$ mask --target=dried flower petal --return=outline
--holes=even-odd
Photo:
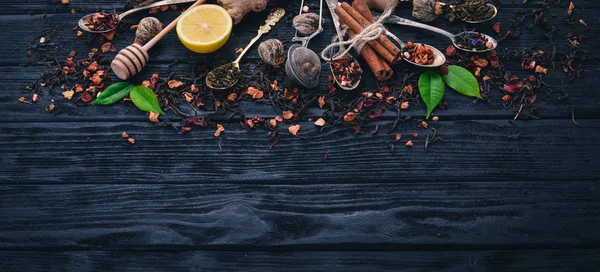
[[[275,91],[279,91],[279,85],[277,80],[273,80],[275,81],[271,84],[271,88]]]
[[[412,147],[413,146],[413,142],[410,140],[406,142],[405,146],[408,147]]]
[[[159,121],[159,113],[154,112],[150,112],[149,111],[148,116],[149,121],[156,123],[160,122]]]
[[[190,91],[193,93],[195,93],[199,92],[199,88],[194,84],[193,83],[190,87]]]
[[[93,73],[97,71],[99,67],[98,63],[95,61],[91,63],[87,68],[88,71]]]
[[[405,101],[406,102],[402,102],[400,106],[401,109],[404,110],[408,109],[409,107],[409,102]]]
[[[345,118],[343,118],[345,122],[351,122],[355,120],[355,113],[353,112],[349,112],[343,117]]]
[[[317,126],[321,127],[325,125],[326,122],[325,121],[323,118],[319,118],[314,124]]]
[[[246,121],[245,122],[247,127],[251,129],[255,127],[255,125],[252,119],[246,119]]]
[[[135,143],[135,139],[133,138],[128,138],[128,142],[131,144],[134,144]]]
[[[432,121],[439,121],[439,117],[438,116],[434,116],[433,118],[432,116]]]
[[[289,133],[295,136],[297,136],[297,134],[300,128],[300,125],[293,125],[288,128]]]
[[[219,137],[223,131],[225,131],[224,127],[220,124],[217,124],[217,129],[214,134],[215,137]]]
[[[283,117],[285,120],[289,120],[293,118],[294,114],[290,111],[284,111],[283,113]]]
[[[67,100],[71,100],[75,92],[71,90],[67,91],[62,92],[62,94]]]
[[[228,101],[233,103],[234,102],[237,100],[237,95],[236,93],[232,93],[228,95],[227,98]]]
[[[18,100],[19,102],[24,103],[26,100],[26,98],[24,97],[20,97]]]
[[[493,29],[496,33],[500,33],[500,22],[497,22],[493,27]]]
[[[184,83],[180,81],[174,80],[169,80],[168,83],[169,88],[174,89],[179,87],[183,85]]]
[[[273,128],[275,128],[277,125],[277,120],[275,119],[270,119],[269,121],[269,125]]]
[[[547,74],[548,69],[543,67],[539,65],[537,67],[536,65],[535,71],[536,73],[540,73]]]
[[[324,96],[320,96],[318,99],[319,107],[322,108],[323,108],[323,107],[325,104],[325,98]]]
[[[264,97],[264,93],[260,90],[254,87],[248,87],[247,92],[248,95],[252,96],[253,99],[262,99]]]
[[[116,52],[116,50],[115,46],[111,45],[113,44],[109,42],[105,42],[101,47],[102,54],[103,53],[112,52]]]
[[[124,131],[124,133],[123,131],[121,136],[123,137],[121,138],[128,138],[129,137],[128,133]]]
[[[54,104],[50,104],[48,108],[49,111],[51,111],[55,109],[55,105]]]
[[[401,140],[402,136],[401,138],[401,134],[396,134],[395,137],[396,142],[397,141]]]
[[[275,119],[277,122],[282,122],[283,120],[284,119],[280,116],[276,116]]]

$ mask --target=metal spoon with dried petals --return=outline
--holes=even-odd
[[[206,85],[213,89],[222,90],[230,88],[238,82],[241,72],[239,63],[250,47],[258,41],[263,34],[268,33],[271,29],[285,14],[285,10],[281,8],[274,8],[271,12],[263,25],[259,28],[257,36],[253,38],[243,51],[240,54],[237,59],[230,63],[218,67],[212,70],[206,77]]]
[[[352,85],[344,84],[344,82],[340,82],[340,75],[336,74],[336,69],[334,69],[334,61],[330,62],[330,68],[332,72],[335,81],[342,89],[347,90],[352,90],[357,88],[361,81],[362,75],[362,70],[358,61],[354,57],[347,53],[343,58],[348,58],[348,62],[351,63],[356,71],[360,71],[360,73],[357,77],[357,79],[353,81]],[[330,13],[332,17],[335,29],[341,42],[343,39],[343,34],[340,26],[339,19],[335,11],[336,8],[339,2],[338,0],[326,0]],[[346,48],[340,48],[340,51],[344,51]]]
[[[191,3],[197,0],[164,0],[145,6],[128,10],[118,15],[117,22],[112,28],[100,30],[93,30],[88,27],[88,25],[98,13],[89,14],[84,16],[79,20],[78,25],[82,30],[93,33],[104,33],[109,32],[115,30],[120,22],[127,16],[138,11],[169,5],[174,5],[184,3]]]

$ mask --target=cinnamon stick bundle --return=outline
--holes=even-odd
[[[371,11],[366,2],[366,0],[354,0],[352,3],[352,7],[358,11],[364,17],[371,23],[375,23],[375,19]]]
[[[361,50],[361,54],[365,60],[367,64],[373,72],[378,80],[387,80],[391,78],[393,74],[393,72],[391,68],[387,62],[379,56],[369,44],[365,44]],[[352,38],[356,36],[355,32],[349,29],[347,32],[349,37]]]
[[[356,21],[364,28],[369,26],[373,23],[366,18],[358,11],[347,3],[343,2],[341,5],[354,19]],[[401,50],[393,43],[382,33],[377,40],[393,55],[398,58],[390,63],[396,63],[400,58]],[[370,10],[367,12],[370,13]],[[371,16],[372,18],[372,13]]]
[[[347,25],[350,29],[356,33],[360,33],[364,29],[361,24],[356,21],[345,9],[343,4],[336,7],[335,12],[338,16],[341,24]],[[372,40],[367,43],[380,55],[387,61],[390,63],[396,63],[400,58],[400,54],[396,56],[390,52],[387,48],[382,45],[379,40]]]

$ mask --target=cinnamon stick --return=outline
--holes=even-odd
[[[393,72],[391,68],[387,62],[379,56],[369,44],[365,44],[361,50],[361,54],[365,60],[367,64],[373,72],[378,80],[386,80],[390,79],[393,74]],[[357,35],[355,32],[349,29],[347,32],[349,37],[352,38]]]
[[[340,23],[347,25],[348,27],[356,33],[362,32],[364,28],[342,7],[344,4],[336,6],[335,12],[339,17]],[[387,61],[390,63],[394,63],[398,61],[399,57],[394,55],[388,50],[377,40],[372,40],[367,43],[380,55]]]
[[[354,8],[344,1],[341,5],[364,29],[369,26],[373,23],[367,19],[359,12]],[[377,40],[393,55],[398,58],[391,63],[397,62],[400,58],[401,50],[393,43],[388,39],[386,35],[382,34]],[[369,12],[370,14],[370,9]]]

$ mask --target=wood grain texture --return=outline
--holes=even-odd
[[[301,123],[300,134],[309,138],[303,141],[288,134],[286,124],[279,124],[280,142],[272,151],[268,149],[271,143],[267,139],[267,131],[263,129],[249,132],[238,123],[223,123],[226,130],[221,138],[214,138],[214,128],[199,129],[183,135],[169,127],[160,127],[148,122],[86,122],[0,123],[0,166],[0,179],[4,183],[52,182],[65,183],[171,183],[286,182],[301,183],[352,182],[369,180],[383,182],[442,181],[573,180],[593,180],[598,178],[597,155],[600,151],[600,123],[596,120],[579,120],[580,127],[576,127],[571,120],[516,122],[516,127],[499,120],[495,121],[455,121],[429,122],[444,141],[432,144],[429,152],[423,151],[426,131],[413,122],[402,123],[393,134],[385,133],[391,128],[392,122],[380,121],[380,134],[370,135],[376,123],[366,128],[364,135],[355,135],[350,128],[320,131],[311,123]],[[130,145],[120,137],[124,130],[137,140],[134,146]],[[411,149],[403,147],[406,140],[412,140],[415,146]],[[395,142],[395,132],[403,135],[402,141]],[[411,138],[412,131],[420,134],[417,139]],[[323,159],[325,152],[329,153],[328,160]],[[395,144],[395,151],[390,150],[390,144]]]
[[[484,245],[507,249],[600,246],[596,228],[600,222],[600,197],[599,182],[476,182],[472,179],[454,183],[383,183],[291,185],[230,184],[180,185],[67,185],[0,186],[1,201],[0,210],[0,248],[4,250],[17,249],[104,249],[172,250],[183,249],[218,250],[428,250],[481,249]]]
[[[0,12],[0,29],[5,29],[0,46],[0,266],[0,271],[322,271],[326,270],[355,271],[590,271],[600,266],[600,242],[597,230],[600,223],[599,163],[600,141],[600,99],[596,81],[600,76],[600,54],[595,51],[586,65],[590,70],[584,79],[573,84],[562,83],[561,72],[555,71],[546,78],[556,91],[567,89],[571,99],[565,103],[538,97],[544,121],[506,123],[515,115],[499,103],[500,91],[491,104],[478,103],[449,91],[450,109],[436,111],[443,121],[430,123],[444,140],[423,151],[426,131],[413,122],[402,123],[394,133],[387,133],[395,116],[391,112],[366,126],[366,133],[358,135],[348,128],[320,131],[310,122],[300,122],[303,140],[288,135],[287,124],[279,124],[280,140],[272,151],[264,128],[249,132],[241,127],[238,116],[225,123],[225,117],[216,117],[227,128],[220,139],[213,136],[214,128],[196,129],[188,134],[148,122],[144,114],[131,105],[119,104],[107,107],[92,107],[58,97],[43,96],[35,106],[17,102],[23,88],[49,69],[24,53],[27,42],[46,28],[61,24],[65,56],[73,49],[81,56],[91,49],[86,36],[78,37],[70,29],[86,11],[121,9],[125,1],[99,0],[72,0],[70,5],[50,5],[45,0],[2,1]],[[234,29],[230,42],[216,54],[198,55],[185,49],[172,32],[152,50],[149,65],[132,83],[139,83],[153,73],[187,75],[194,63],[208,63],[235,58],[235,50],[249,42],[267,12],[252,14]],[[593,49],[599,47],[600,1],[574,1],[590,28],[586,34]],[[445,49],[449,41],[422,32],[394,26],[389,28],[404,40],[415,39]],[[550,48],[546,40],[534,31],[524,31],[521,39],[504,43],[502,47],[532,46]],[[240,106],[248,116],[271,117],[282,113],[268,105],[246,101]],[[517,12],[532,9],[532,5],[504,3],[498,19],[505,27]],[[334,34],[330,17],[325,15],[325,30],[310,46],[319,52]],[[290,27],[275,27],[268,37],[288,40],[294,34]],[[132,43],[133,31],[113,41],[118,50]],[[558,21],[566,11],[567,2],[545,13]],[[438,19],[434,24],[455,32],[464,26]],[[424,108],[415,106],[402,115],[424,116]],[[179,12],[158,14],[160,21],[170,22]],[[137,140],[134,146],[127,143],[120,135],[124,130]],[[132,25],[148,14],[141,12],[124,22]],[[362,89],[375,88],[375,81],[367,75]],[[58,109],[49,113],[43,108],[54,98]],[[292,18],[298,3],[283,5],[291,11],[284,21]],[[572,29],[560,24],[557,37],[562,37]],[[410,18],[410,7],[398,8],[398,14]],[[508,68],[523,76],[517,63],[508,63]],[[490,34],[493,22],[477,27]],[[258,60],[258,54],[252,49],[246,60]],[[370,135],[376,123],[382,126],[378,135]],[[409,138],[416,144],[411,150],[403,145]],[[313,109],[307,117],[320,115],[322,111]],[[394,142],[395,132],[403,135],[401,142]],[[561,40],[557,48],[564,51],[566,43]],[[570,121],[573,111],[579,126]],[[166,68],[175,59],[180,64]],[[412,131],[421,134],[412,140]]]
[[[600,251],[596,249],[568,250],[462,251],[430,251],[372,252],[331,252],[327,251],[301,252],[223,252],[199,251],[177,252],[86,251],[82,252],[29,252],[7,251],[0,252],[0,257],[3,261],[0,266],[3,271],[55,272],[70,271],[129,271],[133,272],[162,271],[266,271],[274,270],[279,271],[437,271],[519,271],[541,272],[562,271],[590,271],[600,266]]]

